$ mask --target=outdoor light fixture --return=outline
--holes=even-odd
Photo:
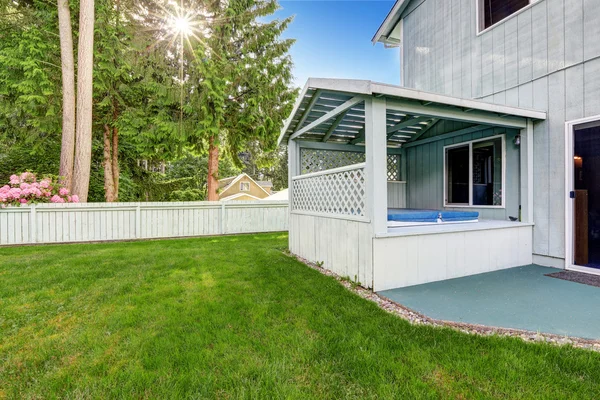
[[[513,141],[514,145],[519,146],[520,146],[521,142],[521,137],[520,135],[516,135]]]

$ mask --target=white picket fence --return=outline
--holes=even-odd
[[[55,204],[46,204],[0,209],[0,245],[126,240],[133,239],[181,237],[225,234],[288,231],[288,201],[241,201],[239,202],[177,202]]]

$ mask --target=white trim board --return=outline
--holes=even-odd
[[[557,258],[538,254],[533,253],[533,263],[538,265],[555,268],[560,269],[565,269],[565,260],[561,258]]]
[[[589,272],[593,273],[593,269],[580,266],[574,264],[574,201],[570,197],[570,193],[574,188],[574,130],[575,126],[593,122],[600,121],[600,115],[565,122],[565,191],[564,195],[565,201],[565,261],[564,268],[570,270],[574,270],[582,272]]]

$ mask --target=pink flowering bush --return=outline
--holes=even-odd
[[[0,207],[4,208],[10,205],[14,206],[18,206],[22,204],[43,203],[77,203],[79,200],[77,195],[70,195],[68,189],[61,186],[59,182],[55,179],[50,177],[45,177],[38,181],[36,175],[30,172],[25,172],[19,175],[13,175],[10,177],[9,184],[0,187]]]

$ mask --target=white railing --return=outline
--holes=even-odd
[[[34,206],[12,207],[0,210],[0,245],[39,243],[53,243],[140,239],[145,238],[160,238],[245,233],[284,231],[288,229],[288,201],[241,201],[239,202],[182,202],[156,203],[93,203],[71,204],[42,204]]]
[[[292,178],[291,206],[292,212],[338,216],[355,219],[366,219],[366,185],[365,162],[348,166],[296,176]]]

